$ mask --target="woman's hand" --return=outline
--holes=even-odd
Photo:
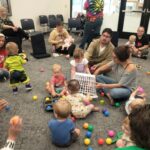
[[[96,88],[103,88],[103,84],[101,83],[96,83]]]
[[[18,27],[14,27],[16,26],[12,27],[13,31],[15,31],[15,33],[18,29]]]

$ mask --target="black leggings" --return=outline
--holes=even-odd
[[[67,55],[68,53],[70,56],[74,56],[73,55],[76,45],[75,44],[71,44],[69,48],[67,49],[68,48],[64,48],[64,50],[62,50],[62,46],[56,49],[57,54],[58,53],[65,54]]]

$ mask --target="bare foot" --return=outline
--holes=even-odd
[[[99,111],[100,111],[99,107],[94,107],[92,111],[98,112]]]
[[[114,101],[111,97],[110,94],[107,93],[106,95],[108,98],[111,106],[112,105],[113,107],[114,103]]]

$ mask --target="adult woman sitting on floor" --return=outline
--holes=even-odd
[[[113,56],[113,61],[112,61],[101,67],[99,67],[95,73],[96,76],[97,74],[96,81],[98,82],[96,86],[98,89],[98,91],[101,90],[103,91],[110,101],[113,106],[115,100],[116,101],[124,100],[128,99],[131,93],[136,87],[136,83],[137,71],[135,66],[131,60],[130,57],[130,48],[127,46],[120,46],[116,48],[113,51],[112,58]],[[109,74],[110,75],[109,77],[104,75],[99,75],[107,71],[110,70],[111,70]]]
[[[6,37],[7,39],[7,36],[10,37],[8,36],[12,37],[16,37],[18,41],[19,53],[23,52],[22,51],[22,40],[23,38],[28,39],[29,39],[29,35],[23,30],[19,27],[18,27],[15,25],[14,24],[8,17],[7,15],[8,15],[7,11],[5,7],[0,6],[0,32],[4,34]]]
[[[55,27],[50,34],[48,41],[49,43],[55,47],[54,49],[56,50],[52,51],[60,54],[65,54],[66,56],[66,58],[70,58],[71,55],[72,57],[75,49],[75,44],[73,44],[73,40],[71,43],[71,40],[68,44],[70,45],[66,46],[65,47],[65,42],[68,38],[68,40],[73,38],[69,35],[69,34],[67,30],[64,28],[63,23],[58,21],[56,25],[56,29]]]

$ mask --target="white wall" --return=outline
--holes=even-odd
[[[12,15],[11,20],[12,18],[13,22],[19,26],[20,26],[20,19],[26,18],[30,18],[33,19],[37,30],[39,29],[39,23],[38,16],[41,15],[59,14],[63,14],[65,21],[66,22],[70,16],[70,0],[36,0],[11,0]]]

